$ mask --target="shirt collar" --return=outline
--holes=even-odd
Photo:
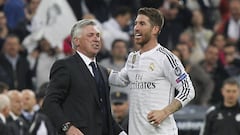
[[[5,124],[6,123],[6,119],[2,113],[0,113],[0,118],[3,122]]]
[[[148,56],[148,55],[153,53],[156,49],[160,47],[160,44],[157,44],[155,47],[150,50],[147,51],[140,54],[140,49],[138,52],[139,55],[144,56]]]
[[[93,61],[95,64],[96,62],[96,58],[94,58],[94,60],[91,59],[82,53],[78,51],[77,52],[83,60],[86,65],[88,65]]]
[[[18,118],[18,116],[17,116],[12,112],[10,112],[10,115],[13,119],[15,122]]]

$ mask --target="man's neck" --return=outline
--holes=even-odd
[[[196,25],[195,27],[195,31],[200,32],[204,29],[203,28],[201,25]]]
[[[227,107],[232,107],[236,105],[237,103],[224,102],[224,106]]]
[[[157,40],[151,41],[150,39],[150,41],[141,47],[140,52],[141,54],[150,50],[156,47],[158,43],[157,44]]]

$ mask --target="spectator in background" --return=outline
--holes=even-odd
[[[190,56],[189,62],[192,64],[196,64],[200,62],[200,61],[204,59],[204,54],[201,48],[198,48],[201,46],[196,46],[194,41],[193,36],[188,33],[182,33],[179,38],[179,42],[180,44],[182,43],[188,45],[188,47],[190,50],[191,51]]]
[[[27,135],[28,133],[28,128],[24,120],[20,117],[22,113],[22,97],[21,93],[17,90],[12,90],[8,92],[8,96],[11,102],[10,105],[10,114],[8,118],[7,116],[7,125],[9,126],[9,130],[11,134],[12,135]]]
[[[42,107],[43,101],[45,97],[47,92],[47,88],[49,84],[49,82],[45,82],[41,85],[40,86],[38,90],[37,88],[36,94],[37,104],[39,105],[39,109]]]
[[[231,0],[229,3],[230,13],[230,17],[228,19],[224,20],[222,20],[222,22],[220,26],[218,31],[221,33],[222,33],[226,36],[228,41],[235,43],[239,40],[240,34],[240,30],[239,32],[240,27],[239,23],[240,19],[240,0]]]
[[[240,133],[240,123],[239,125],[240,119],[240,107],[238,101],[238,100],[240,93],[240,87],[237,81],[231,78],[232,79],[228,79],[225,81],[221,90],[221,94],[223,95],[223,102],[222,102],[215,106],[209,108],[207,112],[204,126],[202,132],[201,130],[201,135],[239,135]]]
[[[198,0],[199,5],[203,12],[204,16],[205,24],[206,28],[213,29],[213,28],[216,23],[217,22],[221,19],[220,10],[219,12],[220,2],[222,0]]]
[[[205,72],[211,76],[211,78],[214,82],[214,87],[212,95],[210,101],[211,104],[214,104],[219,102],[222,101],[222,98],[220,90],[222,86],[224,80],[228,78],[229,76],[225,70],[222,64],[220,63],[218,58],[219,54],[218,48],[215,46],[209,45],[205,52],[205,58],[204,60],[200,62],[200,66],[204,69]]]
[[[128,45],[126,41],[119,39],[117,39],[113,41],[112,46],[111,53],[111,57],[106,59],[104,59],[99,63],[103,66],[107,68],[113,69],[119,71],[124,67],[126,60],[127,54],[128,56],[127,45]]]
[[[108,20],[102,24],[103,34],[102,33],[103,43],[104,47],[109,51],[111,50],[111,46],[114,40],[117,39],[121,39],[127,41],[131,40],[130,39],[130,37],[128,33],[123,31],[123,29],[129,26],[131,17],[131,11],[129,8],[125,7],[117,7],[113,13],[112,12],[112,17]]]
[[[17,23],[15,30],[14,28],[14,33],[18,35],[21,42],[22,41],[23,41],[25,37],[29,35],[32,31],[31,27],[32,19],[35,16],[38,6],[39,5],[41,0],[26,0],[26,8],[24,9],[25,17]]]
[[[128,97],[127,93],[122,92],[118,91],[111,93],[110,100],[111,98],[111,102],[112,114],[116,122],[127,132],[128,132],[128,110],[129,108]]]
[[[192,13],[193,17],[192,15],[192,26],[191,26],[187,29],[184,31],[190,34],[190,36],[191,34],[194,41],[194,44],[196,49],[199,49],[200,52],[201,50],[203,54],[205,50],[206,49],[211,38],[213,34],[213,32],[209,29],[207,29],[203,26],[204,20],[202,12],[199,10],[194,10]]]
[[[36,111],[35,115],[33,119],[33,121],[30,127],[29,134],[32,135],[57,135],[55,130],[51,122],[47,116],[43,113],[41,108],[43,103],[43,102],[46,92],[48,84],[48,82],[44,83],[43,83],[36,92],[36,97],[38,109],[36,109]]]
[[[0,82],[0,94],[4,94],[8,92],[9,87],[6,83],[2,82]]]
[[[240,58],[238,54],[237,49],[235,45],[236,44],[227,44],[224,48],[225,60],[226,62],[225,69],[230,76],[231,77],[235,77],[240,84]]]
[[[0,11],[0,50],[1,52],[5,39],[10,32],[10,30],[8,28],[7,24],[7,20],[5,16],[5,13],[2,11]]]
[[[52,65],[57,59],[61,58],[65,57],[64,56],[61,52],[56,46],[54,49],[47,39],[43,37],[43,38],[38,41],[38,45],[33,52],[29,55],[28,60],[29,58],[31,68],[33,72],[33,75],[35,83],[34,83],[37,89],[45,82],[47,82],[49,79],[50,70]]]
[[[0,76],[0,81],[4,82],[8,84],[10,89],[17,89],[32,88],[31,72],[28,60],[24,57],[20,55],[20,43],[19,38],[15,35],[8,35],[4,43],[3,49],[3,53],[1,54],[0,55],[0,67],[2,67],[3,71],[1,78]]]
[[[8,20],[7,22],[8,26],[11,30],[15,29],[15,28],[19,22],[23,20],[25,17],[24,9],[25,4],[24,0],[7,0],[5,3],[4,7],[4,11],[7,19]]]
[[[113,41],[112,45],[111,54],[110,58],[102,59],[104,60],[100,61],[100,65],[101,65],[106,68],[112,69],[118,71],[120,71],[124,66],[126,62],[126,58],[128,54],[128,50],[127,49],[128,43],[126,41],[119,39],[117,39]],[[129,87],[125,87],[111,86],[110,89],[110,93],[117,91],[119,91],[129,93]]]
[[[8,92],[8,96],[11,102],[10,107],[10,114],[8,118],[7,119],[8,122],[12,122],[17,120],[21,114],[22,110],[22,97],[21,92],[18,91],[20,90],[12,90]]]
[[[191,20],[192,16],[192,13],[187,9],[184,6],[180,5],[178,0],[165,0],[163,4],[160,9],[160,10],[163,14],[165,19],[164,27],[163,27],[159,36],[158,37],[159,42],[165,47],[171,50],[175,48],[178,42],[179,37],[180,35],[184,30],[186,28],[190,25]]]
[[[5,95],[4,94],[0,94],[0,134],[3,135],[11,135],[9,132],[8,128],[6,124],[6,119],[9,115],[10,102],[9,98]]]
[[[190,49],[189,49],[187,44],[185,44],[181,43],[177,45],[176,49],[179,53],[180,51],[180,59],[182,62],[184,66],[186,71],[189,75],[191,78],[193,85],[195,89],[196,94],[194,99],[190,102],[192,104],[206,106],[208,105],[213,91],[214,85],[213,81],[206,71],[198,64],[192,64],[189,62],[190,56]]]
[[[36,99],[35,94],[32,90],[28,89],[23,89],[21,93],[22,93],[22,98],[23,108],[22,112],[21,117],[25,121],[27,129],[28,129],[29,132],[30,128],[30,127],[33,122],[33,121],[35,114],[34,106],[36,105]]]
[[[224,51],[224,47],[226,44],[226,39],[224,35],[219,33],[215,33],[211,38],[209,44],[212,45],[216,46],[218,48],[219,54],[219,60],[223,66],[224,65],[226,64],[225,59]]]

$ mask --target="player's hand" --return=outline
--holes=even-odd
[[[66,131],[66,135],[84,135],[79,129],[74,126],[71,126],[67,132]]]
[[[162,121],[168,117],[168,113],[166,111],[162,110],[154,110],[150,112],[149,112],[147,117],[150,123],[151,124],[155,126],[158,126]]]

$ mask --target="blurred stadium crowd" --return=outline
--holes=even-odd
[[[196,132],[186,133],[180,131],[180,135],[193,135],[198,134],[207,108],[223,101],[221,90],[224,81],[229,78],[233,78],[240,84],[240,0],[122,0],[0,0],[0,92],[5,94],[0,94],[0,122],[2,120],[5,126],[11,130],[11,135],[35,135],[56,134],[47,117],[41,111],[41,104],[44,97],[49,77],[50,69],[54,61],[72,55],[74,51],[71,46],[70,29],[75,22],[83,18],[94,19],[98,24],[101,30],[103,48],[97,57],[97,61],[104,66],[115,70],[119,70],[124,66],[128,54],[132,51],[137,51],[139,47],[133,40],[133,29],[134,21],[137,10],[141,7],[153,7],[159,9],[163,14],[165,18],[165,23],[158,39],[160,44],[173,52],[181,60],[192,80],[196,93],[196,97],[183,111],[176,114],[176,118],[180,130],[195,130]],[[128,110],[127,95],[130,88],[111,87],[111,94],[113,115],[120,124],[124,123],[123,127],[127,128],[125,120]],[[189,122],[190,117],[182,118],[187,114],[196,116],[191,119],[197,119],[196,125],[182,122],[186,121]]]

